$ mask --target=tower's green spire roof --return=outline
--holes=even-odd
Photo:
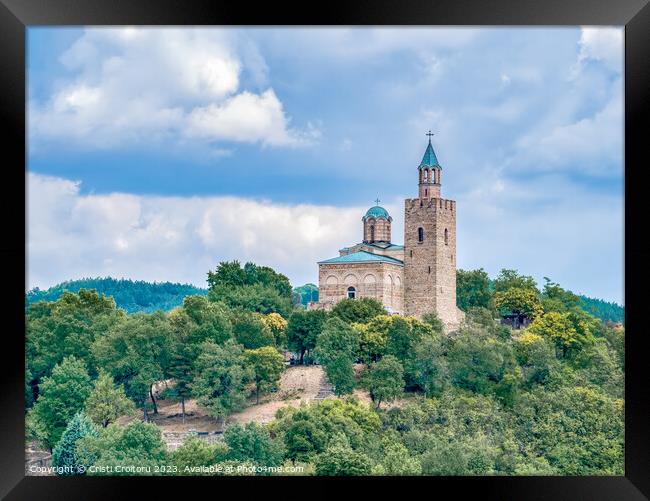
[[[441,168],[434,151],[431,142],[429,138],[429,142],[421,162],[418,168],[434,167]]]

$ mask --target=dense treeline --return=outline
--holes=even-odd
[[[208,275],[208,296],[189,296],[172,312],[126,314],[112,299],[92,291],[66,292],[57,301],[32,303],[27,310],[27,356],[26,377],[27,427],[29,436],[52,450],[55,466],[83,466],[87,474],[115,474],[116,466],[150,466],[145,474],[219,474],[238,466],[257,467],[257,474],[270,474],[276,466],[301,466],[304,474],[331,475],[554,475],[623,474],[623,430],[624,328],[604,323],[582,309],[579,298],[547,279],[541,291],[533,279],[505,269],[484,291],[482,270],[468,273],[471,284],[462,300],[466,302],[466,319],[456,331],[444,334],[440,320],[433,314],[420,319],[387,315],[380,303],[371,299],[342,300],[329,312],[292,307],[292,290],[286,277],[269,268],[235,262],[222,263]],[[192,438],[174,452],[167,451],[158,428],[148,420],[158,409],[152,386],[162,380],[172,380],[169,393],[182,404],[191,397],[221,422],[275,388],[285,367],[283,350],[294,352],[298,364],[321,363],[338,398],[296,407],[282,407],[271,424],[228,425],[222,443],[214,445]],[[533,320],[528,328],[514,331],[499,322],[498,312],[523,311]],[[372,403],[368,406],[352,394],[356,390],[367,392]],[[124,427],[117,418],[128,414],[141,416]]]
[[[157,310],[168,311],[182,304],[184,297],[191,295],[206,295],[209,291],[187,284],[165,283],[156,283],[108,278],[92,278],[65,282],[44,290],[36,288],[26,294],[26,305],[41,301],[55,301],[60,298],[64,291],[77,292],[81,289],[94,290],[101,294],[113,297],[118,308],[124,309],[128,313],[140,312],[151,313]],[[489,307],[494,288],[493,282],[483,269],[468,271],[460,269],[457,272],[457,289],[458,305],[463,311],[472,306]],[[624,308],[615,303],[579,295],[579,304],[582,309],[605,322],[624,323]],[[292,305],[306,307],[308,303],[318,301],[318,287],[310,283],[293,289]],[[244,282],[244,278],[240,277],[234,282]],[[223,282],[226,286],[232,282]],[[247,273],[243,269],[241,274]]]
[[[494,301],[504,301],[503,297],[499,298],[499,294],[511,288],[526,289],[540,296],[540,292],[533,278],[528,276],[520,277],[515,270],[503,269],[495,279],[491,279],[482,268],[468,271],[460,269],[457,270],[457,303],[460,308],[465,311],[472,307],[482,307],[494,309],[499,309]],[[624,308],[618,304],[571,293],[567,291],[567,298],[570,297],[572,302],[588,313],[605,322],[619,323],[624,324]],[[545,277],[544,281],[549,287],[544,290],[551,290],[555,283]],[[513,309],[509,310],[501,308],[501,313],[512,313]],[[523,300],[519,290],[514,294],[519,294],[519,299]]]
[[[89,278],[64,282],[43,291],[37,288],[30,290],[26,295],[26,306],[41,301],[57,301],[66,291],[75,293],[82,289],[95,290],[101,294],[113,297],[118,308],[124,309],[127,313],[141,312],[150,313],[157,310],[168,311],[182,304],[184,297],[190,295],[207,295],[207,290],[192,285],[166,282],[161,283],[109,278]]]
[[[605,322],[622,323],[620,324],[625,324],[625,311],[623,307],[613,302],[608,302],[603,300],[580,295],[580,305],[584,310]]]

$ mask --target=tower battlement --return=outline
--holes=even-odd
[[[408,209],[416,207],[424,207],[429,208],[435,210],[447,210],[455,212],[456,208],[456,201],[448,199],[436,198],[425,199],[417,198],[410,199],[405,199],[405,208]]]

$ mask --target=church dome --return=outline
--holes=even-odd
[[[364,219],[369,218],[373,218],[377,219],[382,218],[388,220],[390,217],[386,209],[377,205],[370,208],[365,214]]]

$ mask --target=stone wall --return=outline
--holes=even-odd
[[[363,241],[371,243],[374,242],[391,242],[391,221],[383,218],[364,218],[363,223]]]
[[[378,300],[393,313],[403,314],[403,299],[404,295],[403,288],[404,279],[402,266],[398,264],[377,262],[372,263],[332,263],[319,265],[319,303],[316,307],[329,309],[339,301],[347,297],[348,287],[355,287],[357,298],[368,297]]]
[[[167,447],[168,451],[172,452],[182,445],[189,437],[195,436],[200,439],[211,445],[223,441],[223,432],[218,431],[216,432],[203,432],[186,431],[182,432],[162,432],[161,436]]]
[[[405,199],[404,278],[405,282],[404,295],[405,314],[420,317],[425,313],[436,312],[445,325],[447,330],[455,328],[460,322],[462,312],[456,307],[456,205],[454,201],[439,198],[433,199]],[[424,239],[420,242],[420,228]]]

